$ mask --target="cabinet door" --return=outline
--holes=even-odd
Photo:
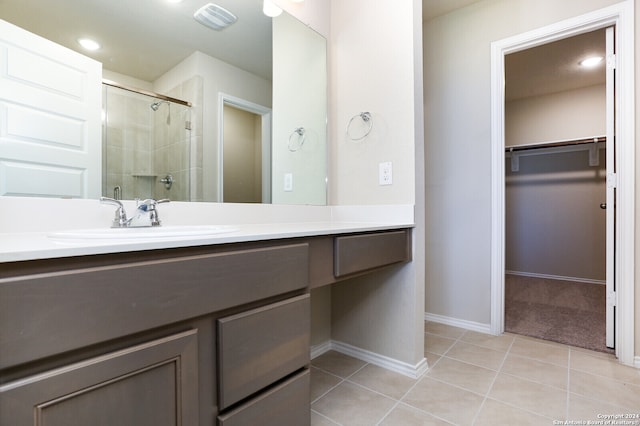
[[[0,424],[16,426],[29,425],[65,426],[81,425],[104,426],[135,426],[194,425],[198,423],[197,352],[197,330],[191,330],[115,352],[6,384],[0,386]]]

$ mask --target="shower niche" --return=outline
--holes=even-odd
[[[163,199],[167,198],[174,201],[190,201],[191,153],[191,108],[188,103],[174,99],[159,97],[103,83],[103,195],[119,199]]]

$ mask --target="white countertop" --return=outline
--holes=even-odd
[[[26,214],[15,220],[12,226],[6,226],[6,219],[1,216],[9,210],[31,213],[33,201],[0,198],[0,223],[5,223],[5,227],[0,229],[0,262],[7,262],[101,254],[184,247],[338,234],[406,228],[413,226],[413,206],[406,205],[392,206],[286,206],[201,204],[185,203],[172,203],[162,206],[163,222],[166,226],[213,225],[223,225],[233,229],[227,232],[205,236],[161,237],[151,238],[83,239],[51,238],[51,233],[89,228],[94,229],[108,228],[113,209],[82,200],[54,200],[52,205],[45,205],[44,210],[52,208],[58,213],[50,223],[42,220],[35,222]],[[97,216],[97,220],[73,220],[73,215],[59,213],[60,205],[71,208],[77,217],[77,209],[97,209],[86,213],[88,217]]]

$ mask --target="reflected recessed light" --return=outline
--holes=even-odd
[[[589,68],[597,66],[603,59],[602,57],[598,56],[593,56],[595,57],[590,57],[583,60],[579,62],[580,65]]]
[[[267,16],[271,17],[275,17],[279,16],[282,12],[283,10],[275,4],[274,4],[272,0],[264,0],[263,3],[263,13]]]
[[[86,38],[80,38],[82,39],[78,39],[78,43],[84,48],[87,50],[93,51],[97,50],[101,47],[99,43],[93,40]]]

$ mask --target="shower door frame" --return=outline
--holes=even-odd
[[[505,122],[504,107],[504,56],[510,53],[591,31],[612,26],[616,27],[616,39],[617,71],[615,93],[617,114],[615,118],[617,169],[617,192],[615,248],[607,247],[607,251],[615,250],[615,281],[617,285],[617,304],[615,314],[615,329],[616,356],[622,364],[634,365],[635,338],[634,323],[635,226],[635,118],[634,57],[634,17],[633,2],[629,0],[538,29],[494,42],[491,46],[491,99],[492,177],[491,284],[491,318],[490,331],[496,335],[504,333],[505,251],[505,172],[504,152],[505,142],[504,126]]]

